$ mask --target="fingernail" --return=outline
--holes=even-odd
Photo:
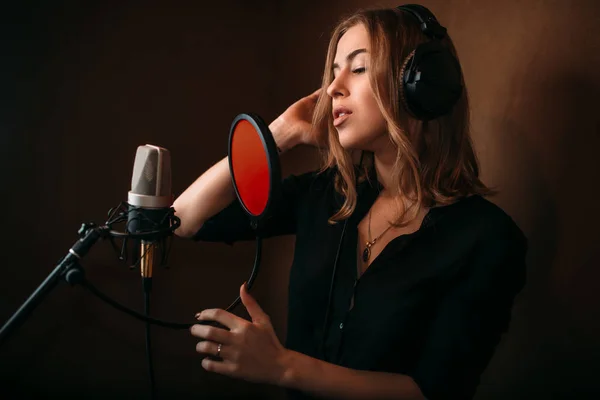
[[[200,319],[201,313],[200,312],[196,314],[195,313],[195,317],[198,321]]]

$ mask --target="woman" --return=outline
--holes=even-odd
[[[322,171],[286,178],[283,183],[283,200],[265,230],[265,236],[296,234],[296,247],[289,281],[288,334],[285,347],[278,341],[268,317],[242,285],[239,294],[253,321],[248,321],[219,309],[204,310],[197,319],[217,321],[228,329],[196,324],[190,331],[201,340],[195,349],[206,356],[201,364],[209,371],[258,382],[264,382],[288,388],[293,396],[357,399],[412,399],[473,398],[481,374],[508,324],[513,300],[525,282],[526,239],[510,217],[482,196],[492,193],[478,178],[478,167],[468,132],[468,101],[463,78],[436,93],[413,93],[409,83],[403,83],[415,60],[423,60],[420,44],[441,46],[455,58],[454,44],[427,9],[417,6],[359,12],[342,21],[332,35],[321,89],[294,104],[269,126],[282,153],[298,144],[312,144],[326,150]],[[195,239],[231,242],[252,238],[252,232],[234,195],[226,158],[207,171],[176,200],[174,207],[182,222],[177,234]],[[452,68],[454,58],[437,59],[435,47],[432,68]],[[352,157],[355,150],[362,152],[360,167],[354,166]],[[445,104],[434,103],[445,96]]]

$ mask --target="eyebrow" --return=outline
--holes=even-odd
[[[366,48],[361,48],[353,51],[346,56],[346,61],[349,63],[359,54],[368,52],[367,51]],[[332,69],[338,69],[340,68],[338,64],[337,63],[333,63]]]

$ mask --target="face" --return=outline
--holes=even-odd
[[[370,45],[368,33],[364,25],[360,24],[349,29],[339,40],[333,66],[334,80],[327,89],[327,94],[331,97],[334,122],[342,146],[347,149],[357,149],[377,152],[389,145],[386,123],[378,107],[369,80],[368,71],[370,60]]]

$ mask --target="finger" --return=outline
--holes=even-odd
[[[195,315],[197,320],[204,321],[215,321],[230,329],[237,327],[241,323],[242,319],[222,309],[207,309]]]
[[[226,345],[221,344],[221,349],[220,354],[218,350],[219,343],[214,342],[206,340],[207,341],[201,341],[197,343],[196,348],[196,352],[204,354],[209,355],[213,357],[218,357],[221,359],[225,359],[230,347]]]
[[[225,360],[223,361],[218,361],[212,360],[207,357],[202,360],[202,367],[209,372],[213,372],[232,377],[236,377],[236,372],[238,368],[237,364],[233,362]]]
[[[211,326],[203,325],[196,324],[191,327],[190,331],[193,336],[204,339],[219,343],[228,344],[232,343],[233,339],[232,334],[227,330]]]
[[[250,294],[247,290],[246,283],[244,283],[240,289],[240,297],[243,304],[246,308],[253,322],[261,324],[270,323],[270,320],[268,316],[262,309],[254,298]]]
[[[322,89],[320,88],[319,88],[313,92],[313,93],[308,96],[308,97],[313,99],[316,100],[320,94],[320,93]]]

